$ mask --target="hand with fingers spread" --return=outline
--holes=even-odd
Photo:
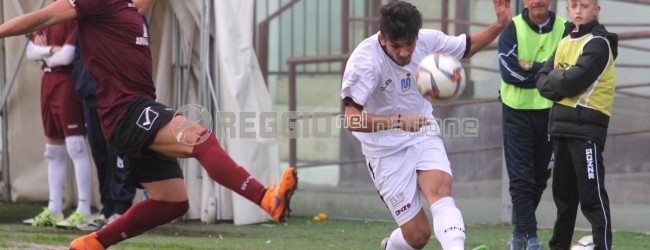
[[[494,10],[495,8],[495,13],[497,16],[497,23],[498,23],[504,27],[505,27],[511,22],[512,18],[512,10],[510,2],[512,2],[509,0],[493,0]]]
[[[468,53],[463,58],[468,58],[472,56],[484,48],[495,40],[504,29],[512,22],[513,12],[511,5],[511,0],[493,0],[493,4],[495,13],[497,18],[496,22],[490,25],[484,29],[470,36],[471,38],[470,49]]]

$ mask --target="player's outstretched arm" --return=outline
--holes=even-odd
[[[0,38],[24,34],[47,27],[54,24],[74,19],[77,15],[76,10],[72,7],[68,1],[56,1],[43,8],[14,18],[0,25]]]
[[[471,34],[471,44],[469,53],[467,53],[466,58],[469,58],[495,40],[498,36],[508,25],[512,19],[512,9],[510,4],[511,0],[493,0],[493,3],[497,20],[495,23],[487,27],[481,31],[475,34]]]

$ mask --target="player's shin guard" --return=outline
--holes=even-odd
[[[158,226],[168,223],[186,213],[189,207],[189,201],[175,202],[169,202],[147,199],[133,205],[127,212],[112,223],[97,232],[99,240],[106,248],[119,242],[139,235]]]
[[[232,159],[222,148],[214,135],[210,135],[205,141],[194,146],[192,154],[199,161],[210,177],[218,183],[232,190],[256,204],[259,204],[265,192],[266,188],[251,175],[247,170],[235,163]],[[199,137],[200,138],[209,131],[205,130]]]
[[[434,232],[443,249],[448,250],[464,249],[465,231],[464,223],[461,212],[456,206],[452,197],[445,197],[432,204],[430,207],[433,219]]]
[[[401,228],[396,228],[391,234],[386,247],[386,250],[398,250],[396,249],[405,250],[415,250],[415,248],[414,248],[408,244],[405,239],[402,232]]]

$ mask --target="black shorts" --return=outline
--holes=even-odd
[[[140,187],[140,183],[164,180],[174,178],[183,178],[183,174],[179,164],[176,158],[168,157],[148,149],[153,142],[158,131],[164,126],[171,121],[175,113],[172,109],[164,105],[151,100],[145,97],[137,97],[130,103],[126,112],[115,128],[110,139],[110,144],[115,148],[119,155],[124,161],[127,173],[126,182],[133,185]]]

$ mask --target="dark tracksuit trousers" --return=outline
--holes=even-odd
[[[555,157],[555,163],[553,173],[553,182],[552,187],[554,200],[557,208],[557,216],[552,237],[549,243],[550,249],[570,249],[576,220],[578,203],[583,214],[592,226],[592,232],[596,250],[611,249],[612,241],[609,200],[604,184],[605,173],[602,154],[603,148],[592,141],[574,138],[553,138],[553,145]]]
[[[86,125],[87,136],[95,164],[96,165],[100,191],[100,198],[102,205],[101,213],[107,218],[114,213],[123,214],[131,207],[135,194],[135,187],[125,184],[126,171],[122,161],[118,156],[116,151],[107,143],[102,133],[99,117],[97,111],[97,104],[95,99],[86,98],[84,101],[84,118]]]
[[[73,73],[75,80],[75,90],[83,100],[84,119],[86,126],[86,133],[91,150],[91,153],[97,169],[100,192],[100,198],[102,205],[101,213],[107,218],[113,214],[123,214],[131,207],[135,194],[135,187],[125,184],[126,170],[121,159],[119,159],[117,153],[108,143],[104,137],[101,129],[101,125],[97,109],[96,92],[96,82],[85,66],[82,59],[78,39],[75,41],[76,47],[75,57],[73,61]]]
[[[514,223],[515,227],[513,233],[519,233],[531,237],[536,237],[537,223],[535,213],[551,172],[549,168],[552,152],[552,145],[549,140],[548,133],[549,109],[539,110],[515,110],[504,104],[502,108],[504,151],[507,171],[509,178],[509,191],[513,205]]]

